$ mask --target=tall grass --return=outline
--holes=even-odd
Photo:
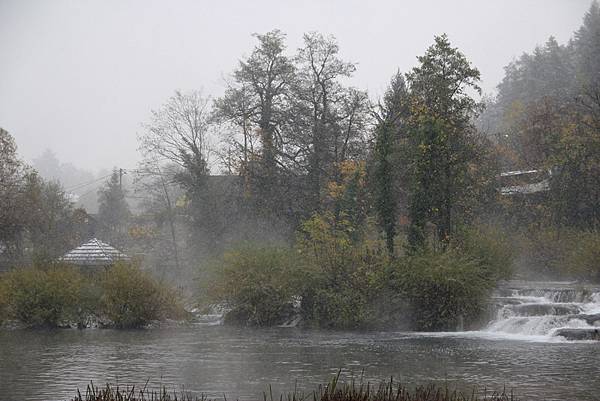
[[[504,391],[479,394],[474,390],[467,394],[444,387],[433,385],[419,386],[412,390],[391,379],[378,385],[352,382],[346,383],[339,383],[339,374],[328,384],[320,387],[313,392],[303,393],[296,391],[278,397],[279,401],[476,401],[480,400],[495,401],[516,401],[517,399],[512,392],[508,393]],[[159,390],[148,390],[147,385],[141,388],[131,387],[123,388],[106,385],[103,389],[90,384],[83,395],[78,391],[77,396],[71,401],[211,401],[206,395],[202,394],[198,396],[183,392],[170,392],[164,387]],[[263,401],[275,401],[272,391],[263,394]]]

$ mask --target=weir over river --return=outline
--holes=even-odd
[[[42,331],[0,330],[0,400],[66,400],[73,396],[77,388],[83,389],[92,380],[96,383],[143,384],[148,380],[155,385],[164,384],[170,389],[189,391],[227,399],[259,400],[271,384],[275,395],[295,389],[310,390],[328,381],[340,368],[345,378],[362,376],[365,381],[378,382],[391,376],[409,386],[434,382],[469,391],[475,386],[501,390],[513,388],[520,400],[600,400],[600,342],[587,340],[569,341],[560,335],[566,328],[577,333],[593,333],[600,324],[593,316],[600,313],[600,292],[562,283],[512,283],[499,291],[494,299],[495,317],[482,331],[443,333],[370,332],[333,332],[280,328],[258,330],[225,327],[208,322],[193,324],[185,327],[127,331],[93,329]]]

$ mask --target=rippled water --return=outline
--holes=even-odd
[[[89,381],[128,384],[149,382],[166,384],[170,388],[187,390],[230,399],[260,399],[270,383],[275,393],[292,390],[296,384],[301,389],[311,389],[327,380],[341,368],[347,377],[353,373],[359,377],[363,368],[365,380],[377,381],[392,376],[409,385],[426,384],[436,380],[467,390],[477,385],[495,389],[514,388],[521,399],[591,400],[600,398],[600,345],[596,343],[556,343],[513,341],[493,337],[487,338],[480,333],[435,334],[322,332],[280,328],[264,330],[237,329],[219,326],[198,326],[185,328],[130,331],[96,330],[20,331],[0,331],[0,400],[68,400],[78,387],[83,389]]]

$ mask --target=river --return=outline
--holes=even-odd
[[[598,298],[583,300],[577,293],[561,291],[561,298],[568,294],[571,299],[556,299],[558,292],[537,291],[537,294],[503,294],[497,299],[510,299],[498,313],[498,318],[483,331],[450,333],[361,332],[331,332],[290,328],[248,329],[206,324],[195,324],[179,327],[126,331],[100,329],[39,331],[29,330],[0,330],[0,400],[67,400],[91,381],[97,384],[109,382],[123,385],[142,384],[149,380],[154,387],[163,383],[168,389],[185,390],[214,397],[245,400],[258,400],[271,384],[274,394],[299,389],[310,390],[326,382],[341,369],[345,378],[364,376],[365,381],[378,382],[391,376],[409,386],[436,382],[469,392],[476,386],[492,389],[513,389],[521,400],[600,400],[600,343],[592,341],[568,341],[552,334],[560,327],[581,327],[586,323],[567,314],[578,308],[582,312],[596,311]],[[540,303],[546,306],[531,308],[530,303]]]
[[[78,387],[83,388],[92,380],[98,384],[108,382],[126,384],[150,382],[155,384],[162,383],[173,389],[184,389],[221,397],[225,393],[228,399],[258,399],[270,383],[276,393],[293,390],[295,383],[301,388],[309,389],[328,380],[341,368],[347,376],[353,373],[359,376],[364,368],[364,378],[374,382],[392,376],[409,385],[425,384],[437,379],[466,390],[475,384],[491,389],[514,388],[521,399],[572,400],[597,400],[600,393],[600,348],[599,343],[533,342],[480,337],[472,334],[436,335],[400,333],[360,333],[326,332],[286,329],[255,330],[204,326],[188,328],[123,331],[104,330],[8,331],[0,332],[0,400],[62,400],[71,398]]]

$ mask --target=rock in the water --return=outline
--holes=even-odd
[[[586,328],[563,328],[555,331],[554,335],[563,337],[568,340],[591,340],[600,341],[600,329]]]
[[[579,305],[570,303],[530,303],[528,304],[515,305],[510,308],[519,316],[533,316],[556,315],[565,315],[578,314],[582,308]]]
[[[584,320],[590,325],[600,327],[600,313],[598,314],[580,314],[575,317]]]

